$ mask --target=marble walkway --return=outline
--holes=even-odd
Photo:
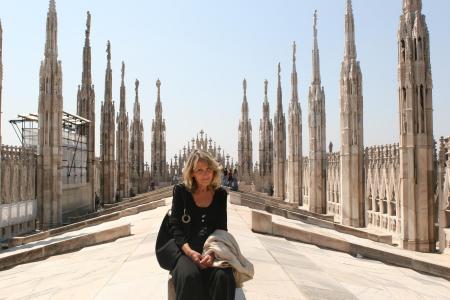
[[[450,282],[441,278],[421,274],[411,270],[388,265],[376,261],[353,257],[347,254],[319,248],[315,246],[291,241],[281,238],[256,234],[250,230],[250,209],[229,204],[229,230],[237,239],[245,256],[255,265],[255,278],[244,285],[243,294],[239,293],[235,299],[261,300],[270,299],[416,299],[450,299]],[[99,225],[103,227],[131,223],[132,235],[113,242],[85,248],[79,251],[51,257],[47,259],[22,265],[0,272],[0,299],[109,299],[167,299],[167,272],[158,267],[154,253],[154,245],[160,222],[168,207],[166,206]],[[170,203],[169,197],[165,202]]]

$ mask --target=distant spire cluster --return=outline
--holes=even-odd
[[[334,152],[331,140],[327,154],[325,93],[321,78],[318,33],[318,12],[314,11],[312,23],[311,79],[308,90],[307,111],[309,153],[303,157],[303,118],[299,93],[297,66],[297,43],[292,42],[292,69],[290,76],[290,94],[286,117],[283,107],[281,63],[277,65],[275,103],[273,120],[270,113],[269,80],[263,81],[262,114],[259,124],[258,162],[253,156],[252,121],[249,116],[250,80],[242,79],[242,102],[238,128],[238,157],[236,161],[202,129],[168,161],[166,154],[166,121],[163,116],[161,79],[156,80],[156,103],[151,128],[151,164],[144,162],[144,131],[139,95],[140,81],[135,78],[133,115],[130,120],[127,110],[125,61],[121,63],[119,106],[117,114],[113,94],[112,54],[111,42],[107,40],[104,96],[101,102],[100,131],[100,157],[95,157],[95,91],[92,83],[91,14],[87,12],[82,61],[81,82],[77,90],[77,116],[63,111],[62,80],[62,63],[58,59],[56,2],[50,0],[47,14],[44,55],[40,66],[38,115],[33,114],[23,117],[37,123],[37,143],[20,147],[2,147],[2,157],[7,157],[7,167],[2,167],[0,176],[1,198],[9,205],[24,201],[35,201],[37,219],[42,230],[60,226],[74,214],[92,213],[106,204],[110,205],[159,186],[174,184],[182,180],[183,169],[190,154],[197,148],[209,152],[232,178],[232,188],[237,190],[237,178],[242,196],[260,197],[254,191],[267,193],[275,198],[260,195],[270,206],[320,219],[328,218],[347,227],[367,227],[396,240],[403,249],[433,253],[436,249],[435,223],[439,223],[439,249],[447,248],[449,221],[444,217],[448,209],[446,178],[450,138],[441,138],[437,154],[433,133],[433,88],[428,29],[420,0],[404,0],[398,30],[398,70],[399,144],[364,147],[364,111],[362,70],[357,57],[355,19],[351,0],[344,1],[344,51],[340,71],[339,121],[340,145]],[[0,107],[2,102],[3,66],[3,29],[0,21]],[[2,230],[0,238],[14,231],[15,222],[8,230]],[[15,229],[32,224],[28,220]]]

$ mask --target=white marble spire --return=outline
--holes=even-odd
[[[281,67],[279,62],[278,67],[278,75],[277,98],[277,104],[275,113],[274,118],[274,148],[273,171],[274,192],[274,196],[284,199],[286,196],[285,184],[286,176],[286,128],[285,116],[283,111],[282,100],[281,77]]]
[[[303,183],[302,156],[302,123],[301,110],[298,97],[298,81],[296,67],[296,43],[293,41],[293,52],[292,61],[293,67],[291,77],[291,88],[292,92],[291,99],[289,104],[288,121],[288,184],[287,188],[288,192],[288,198],[289,202],[302,206],[303,204],[303,198],[302,187]]]
[[[311,83],[309,89],[309,115],[308,119],[309,123],[309,182],[309,210],[318,213],[326,213],[326,168],[327,164],[326,159],[326,128],[325,105],[325,96],[324,89],[321,85],[320,72],[320,62],[317,35],[317,11],[315,11],[313,19],[313,39],[312,62],[313,69]]]
[[[340,198],[342,202],[342,224],[357,227],[364,226],[365,220],[364,165],[363,117],[362,75],[359,62],[356,59],[355,28],[351,0],[347,0],[345,16],[345,52],[343,61],[341,65],[340,108],[341,152],[341,166],[340,170],[341,174],[341,193]]]

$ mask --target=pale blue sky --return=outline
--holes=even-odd
[[[262,112],[264,78],[269,80],[269,99],[272,118],[275,106],[277,63],[282,62],[283,107],[286,113],[291,90],[290,83],[292,40],[297,42],[297,66],[301,107],[303,112],[303,152],[308,152],[307,96],[311,75],[312,17],[316,8],[319,15],[318,27],[322,80],[326,95],[327,139],[339,146],[339,76],[344,46],[344,16],[345,0],[270,0],[190,1],[182,0],[160,1],[136,0],[57,0],[59,56],[63,69],[64,110],[76,113],[76,89],[81,80],[81,60],[87,9],[92,13],[91,39],[92,51],[92,69],[96,95],[97,131],[100,123],[100,105],[103,100],[106,59],[105,47],[108,38],[112,43],[113,96],[118,109],[120,80],[120,64],[123,59],[126,64],[127,108],[131,120],[134,97],[134,82],[137,77],[140,81],[141,116],[144,120],[146,161],[150,159],[150,134],[156,96],[156,80],[160,77],[163,111],[167,127],[167,157],[171,157],[202,128],[230,154],[237,159],[237,131],[242,100],[242,81],[245,76],[248,83],[248,100],[253,129],[254,162],[258,159],[259,122]],[[353,0],[355,18],[357,50],[363,74],[364,108],[364,139],[366,146],[398,142],[397,65],[397,30],[402,4],[402,0]],[[8,122],[19,113],[37,112],[39,67],[45,42],[45,23],[49,0],[1,0],[0,15],[3,27],[3,60],[4,70],[2,120],[3,144],[17,144],[18,140]],[[448,74],[450,70],[450,19],[450,0],[423,0],[423,11],[427,18],[431,41],[431,58],[434,86],[434,136],[450,135],[450,82]],[[97,132],[96,146],[98,155],[99,141]]]

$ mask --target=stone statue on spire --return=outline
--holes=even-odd
[[[107,56],[107,60],[110,61],[111,59],[111,44],[109,40],[107,42],[107,50],[106,48]]]

